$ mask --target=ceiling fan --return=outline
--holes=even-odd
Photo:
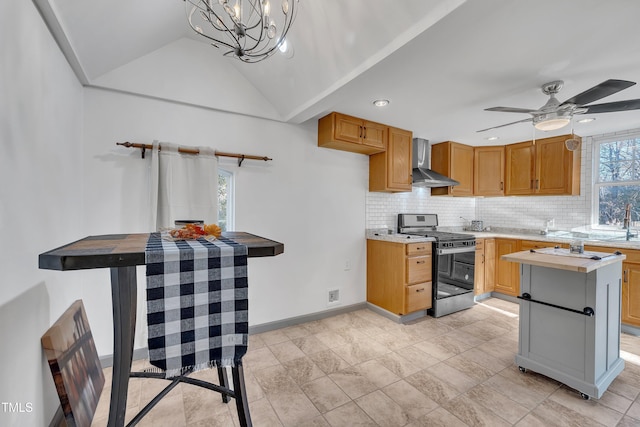
[[[527,113],[533,117],[513,122],[476,131],[481,132],[518,123],[531,122],[538,129],[546,131],[558,129],[568,124],[574,114],[591,114],[624,111],[640,109],[640,99],[636,99],[590,105],[585,105],[611,95],[637,84],[630,81],[610,79],[595,86],[561,103],[555,96],[563,88],[564,82],[560,80],[544,84],[541,88],[543,93],[551,97],[544,106],[538,109],[515,108],[509,107],[495,107],[484,109],[488,111]]]

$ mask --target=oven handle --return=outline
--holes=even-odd
[[[437,255],[443,255],[460,253],[471,252],[475,252],[475,247],[460,247],[458,248],[453,248],[437,249]]]

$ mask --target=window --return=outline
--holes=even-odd
[[[640,183],[640,134],[616,139],[603,139],[594,141],[594,173],[595,179],[593,192],[594,200],[594,221],[596,225],[622,227],[625,216],[626,206],[630,205],[632,226],[640,225]]]
[[[234,217],[233,213],[234,201],[233,174],[230,172],[219,168],[218,173],[218,224],[223,231],[234,230]]]

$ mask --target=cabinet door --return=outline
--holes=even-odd
[[[412,132],[395,128],[389,128],[389,135],[388,148],[386,152],[387,160],[387,180],[388,188],[401,191],[412,191]]]
[[[622,304],[621,311],[621,319],[622,323],[628,324],[636,327],[640,327],[640,263],[635,263],[623,262]]]
[[[505,148],[502,146],[494,146],[490,147],[474,147],[474,175],[473,184],[474,188],[473,193],[477,196],[500,196],[504,195],[504,176]]]
[[[536,194],[549,195],[572,194],[572,189],[573,159],[574,153],[566,149],[565,144],[566,136],[543,139],[536,142]]]
[[[376,123],[374,122],[364,121],[363,125],[362,134],[362,144],[372,147],[380,149],[382,151],[386,149],[387,145],[387,133],[388,127],[382,124]]]
[[[340,114],[336,114],[335,120],[334,139],[342,141],[356,143],[360,143],[362,134],[363,121],[354,117],[344,115]]]
[[[431,189],[431,195],[473,196],[473,163],[474,151],[473,147],[450,141],[441,143],[435,144],[431,147],[431,169],[439,173],[449,177],[459,182],[459,186],[436,187]]]
[[[386,151],[379,153],[370,155],[369,160],[369,191],[394,192],[412,191],[412,132],[395,128],[389,128],[388,133],[389,137]]]
[[[479,295],[485,293],[485,252],[484,239],[477,239],[476,242],[475,260],[474,271],[474,294]]]
[[[535,148],[530,141],[507,145],[505,148],[506,166],[505,189],[505,195],[526,195],[534,193],[535,181],[534,171],[535,161]]]
[[[451,194],[455,196],[469,196],[473,195],[473,178],[474,174],[473,170],[474,158],[474,151],[473,147],[451,142],[451,150],[450,157],[451,165],[450,169],[451,173],[450,177],[460,183],[460,185],[452,187]]]
[[[484,292],[493,292],[495,289],[495,239],[485,239],[484,248],[484,267],[485,271],[484,278]]]
[[[495,282],[495,291],[512,296],[519,296],[519,264],[517,263],[506,261],[501,259],[501,256],[510,253],[518,252],[519,240],[505,239],[495,239],[495,263],[496,267]]]

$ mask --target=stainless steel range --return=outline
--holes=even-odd
[[[475,236],[467,234],[437,231],[438,221],[437,214],[398,214],[398,234],[416,235],[435,238],[433,245],[433,294],[432,308],[428,310],[428,314],[438,317],[471,307],[474,303],[474,288]]]

